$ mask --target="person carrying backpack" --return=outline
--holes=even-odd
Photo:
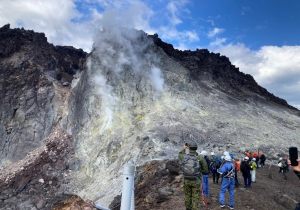
[[[212,174],[213,178],[213,183],[218,184],[220,175],[217,171],[220,167],[221,165],[221,158],[215,155],[213,151],[211,154],[211,161],[209,167],[210,170]]]
[[[251,187],[251,176],[250,171],[249,158],[247,155],[245,158],[244,156],[244,160],[241,163],[240,169],[242,173],[242,175],[244,179],[244,187],[246,188]]]
[[[278,163],[279,169],[279,173],[282,173],[285,180],[287,180],[287,178],[286,174],[289,170],[289,168],[288,161],[286,157],[284,158],[280,157]]]
[[[225,207],[225,194],[228,189],[229,195],[229,206],[228,204],[229,209],[234,209],[234,199],[235,179],[235,169],[234,164],[230,155],[225,155],[224,159],[225,161],[218,170],[218,174],[219,172],[222,176],[222,180],[221,187],[220,191],[219,198],[220,207],[223,208]]]
[[[263,154],[261,154],[260,157],[260,166],[263,167],[265,166],[266,156]]]
[[[208,167],[206,162],[205,159],[196,152],[197,148],[197,144],[195,143],[189,143],[191,144],[186,144],[184,145],[184,149],[180,151],[178,157],[181,164],[184,178],[184,186],[185,202],[186,210],[198,210],[200,207],[201,184],[202,173],[208,173]]]

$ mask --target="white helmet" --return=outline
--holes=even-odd
[[[249,160],[249,158],[250,157],[246,156],[245,155],[244,160]]]
[[[200,155],[206,156],[208,154],[207,151],[203,150],[204,151],[201,151]]]
[[[256,161],[256,158],[251,159],[254,161]]]
[[[224,160],[228,161],[232,161],[232,159],[230,155],[225,155]]]
[[[211,152],[212,157],[214,155],[216,154],[213,152]]]
[[[282,160],[284,158],[280,157],[279,160]]]
[[[223,155],[226,156],[226,155],[230,156],[230,155],[228,151],[224,151]]]

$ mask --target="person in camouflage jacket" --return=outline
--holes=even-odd
[[[201,190],[201,181],[202,173],[208,173],[208,167],[206,162],[204,158],[198,155],[197,151],[196,153],[197,148],[197,144],[193,143],[189,144],[184,144],[184,149],[180,151],[178,157],[182,165],[183,164],[184,164],[185,159],[191,157],[192,157],[196,158],[199,164],[198,172],[197,175],[193,176],[185,176],[185,173],[184,176],[184,186],[185,202],[186,210],[199,210],[200,206],[200,197],[202,193]]]

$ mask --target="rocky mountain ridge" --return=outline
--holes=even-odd
[[[66,93],[65,89],[71,84],[74,75],[79,71],[83,70],[85,59],[87,54],[81,50],[70,47],[65,47],[55,46],[48,43],[45,34],[21,29],[10,29],[8,24],[0,28],[0,89],[1,93],[0,98],[0,153],[1,161],[0,166],[7,162],[15,161],[21,159],[29,152],[36,147],[41,146],[42,140],[48,136],[51,130],[59,121],[61,117]],[[59,97],[62,100],[54,100]]]
[[[293,110],[297,110],[298,109],[288,104],[287,101],[274,95],[266,90],[266,89],[257,84],[252,76],[239,71],[239,68],[232,65],[229,59],[225,56],[223,56],[218,53],[209,52],[207,49],[198,49],[194,51],[187,50],[183,51],[176,49],[170,44],[163,42],[156,33],[155,35],[149,35],[154,41],[155,44],[163,49],[165,53],[179,62],[188,69],[190,70],[191,77],[197,80],[202,81],[214,81],[218,84],[218,88],[225,92],[234,96],[241,100],[245,101],[249,98],[254,97],[255,100],[263,100],[256,97],[252,94],[255,93],[264,98],[265,101],[271,101],[277,104],[285,106]]]

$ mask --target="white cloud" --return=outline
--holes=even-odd
[[[174,26],[178,25],[178,24],[182,23],[182,21],[180,17],[180,12],[184,10],[181,9],[189,2],[186,0],[178,0],[176,1],[169,1],[169,2],[166,7],[169,14],[170,23]]]
[[[217,47],[220,46],[224,45],[227,40],[227,39],[223,37],[221,38],[217,38],[213,41],[209,43],[211,44],[209,45]]]
[[[189,41],[198,41],[199,39],[199,38],[198,34],[194,31],[186,31],[185,34],[186,32],[186,36],[187,36]]]
[[[117,19],[126,26],[135,28],[139,30],[143,30],[149,34],[158,33],[165,41],[176,43],[183,46],[189,43],[199,41],[199,35],[193,30],[179,30],[178,26],[182,21],[182,16],[187,17],[188,11],[186,7],[188,0],[169,1],[167,5],[161,10],[166,14],[164,17],[164,23],[153,28],[151,24],[151,18],[159,13],[153,10],[143,2],[138,0],[134,1],[126,0],[121,1],[99,0],[12,0],[0,0],[0,25],[10,23],[12,28],[18,27],[22,27],[46,34],[48,41],[57,45],[71,45],[78,48],[82,48],[86,51],[90,51],[95,33],[100,26],[100,21],[103,17],[103,13],[109,11],[119,18]],[[79,3],[85,7],[80,11],[76,6]],[[101,7],[104,11],[99,12],[98,7]]]
[[[161,35],[162,39],[163,39],[167,41],[175,40],[179,42],[180,44],[184,44],[185,42],[189,42],[198,41],[199,39],[198,34],[194,31],[180,31],[173,27],[168,26],[164,26],[159,28],[158,27],[157,32]]]
[[[300,104],[300,100],[299,96],[300,90],[300,46],[264,46],[257,50],[252,50],[248,48],[243,44],[228,44],[215,49],[213,50],[229,57],[232,63],[238,67],[244,72],[253,75],[256,81],[271,92],[287,100],[294,105]]]
[[[220,34],[224,32],[224,29],[216,27],[214,28],[207,33],[207,36],[210,38],[216,37],[215,36]]]
[[[176,3],[177,2],[170,2],[167,4],[167,8],[170,14],[170,17],[172,25],[176,25],[182,23],[182,21],[177,15],[178,9]]]
[[[2,0],[0,4],[0,25],[10,23],[12,27],[23,27],[27,29],[32,29],[39,32],[44,32],[50,42],[62,45],[72,45],[79,48],[80,47],[86,50],[90,48],[92,42],[91,35],[94,21],[77,23],[71,20],[81,17],[81,14],[77,11],[73,0],[53,0],[49,1],[39,0]]]
[[[188,46],[183,43],[178,43],[180,44],[173,47],[176,49],[178,49],[184,51],[184,50],[188,50],[190,48]]]

